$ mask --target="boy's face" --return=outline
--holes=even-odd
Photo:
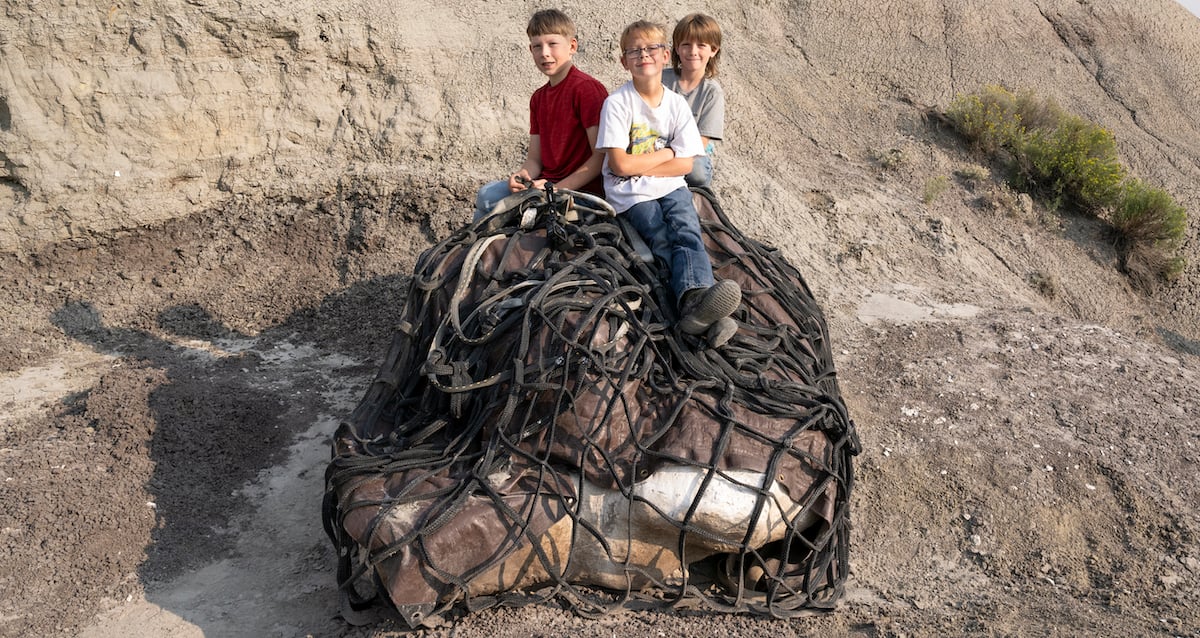
[[[709,61],[716,54],[717,50],[707,43],[691,41],[686,41],[679,44],[675,51],[679,58],[681,71],[697,71],[702,73],[707,67]]]
[[[569,66],[574,54],[577,52],[578,44],[576,39],[557,34],[531,36],[529,47],[533,60],[541,72],[550,78],[552,83],[564,78],[569,70]]]
[[[622,66],[631,73],[634,78],[656,76],[661,77],[661,73],[669,58],[669,47],[658,40],[642,36],[636,36],[626,42],[621,55]]]

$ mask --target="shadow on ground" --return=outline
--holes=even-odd
[[[46,429],[74,433],[59,440],[66,456],[90,455],[92,466],[105,469],[87,484],[45,471],[41,484],[65,495],[85,493],[65,515],[58,499],[31,499],[31,517],[47,519],[40,533],[51,547],[65,548],[39,558],[25,557],[29,567],[81,582],[71,609],[58,612],[59,622],[81,623],[108,597],[131,598],[141,589],[147,601],[206,635],[264,635],[285,626],[302,634],[336,635],[351,629],[338,620],[334,558],[320,523],[324,465],[328,458],[328,437],[362,395],[390,339],[391,313],[400,311],[408,277],[385,276],[359,282],[253,336],[221,324],[199,304],[178,304],[159,312],[155,331],[110,325],[90,301],[71,301],[56,309],[48,319],[65,334],[102,355],[108,366],[92,389],[66,397]],[[19,592],[28,601],[48,596],[51,591]],[[76,543],[79,536],[105,539],[95,543]]]

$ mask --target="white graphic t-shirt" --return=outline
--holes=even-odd
[[[631,82],[626,82],[606,99],[602,107],[596,145],[598,149],[621,148],[632,154],[646,153],[663,148],[673,148],[676,157],[693,157],[703,155],[704,150],[697,127],[688,104],[680,95],[666,88],[658,108],[653,108],[642,99]],[[679,188],[687,188],[684,177],[619,176],[612,173],[606,154],[602,170],[606,197],[617,212],[623,212],[638,203],[659,198]]]

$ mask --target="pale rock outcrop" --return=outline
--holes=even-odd
[[[307,201],[356,183],[393,183],[402,175],[435,176],[466,200],[473,185],[516,166],[525,149],[528,93],[543,81],[529,63],[524,28],[530,9],[524,3],[391,3],[357,0],[329,4],[264,0],[143,0],[102,6],[69,0],[4,1],[0,27],[0,251],[27,252],[46,242],[80,242],[222,206],[235,197]],[[924,107],[945,108],[956,95],[992,82],[1035,91],[1114,131],[1123,158],[1134,174],[1170,191],[1191,213],[1188,270],[1163,296],[1181,324],[1200,325],[1200,263],[1195,242],[1200,192],[1200,21],[1172,0],[937,2],[922,0],[868,4],[842,1],[771,4],[720,1],[707,6],[727,32],[721,79],[730,101],[729,139],[721,148],[722,189],[739,224],[752,235],[776,238],[798,222],[815,245],[842,244],[855,227],[827,228],[818,217],[789,220],[778,210],[820,211],[833,187],[841,205],[874,194],[858,175],[873,153],[913,142]],[[613,88],[626,78],[612,54],[622,25],[642,16],[669,24],[691,8],[683,5],[655,9],[613,4],[567,7],[580,28],[578,64]],[[876,219],[859,230],[868,244]]]

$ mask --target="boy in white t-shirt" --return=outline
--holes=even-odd
[[[740,305],[741,291],[735,282],[726,280],[714,284],[711,262],[704,245],[698,217],[684,176],[692,170],[693,158],[705,152],[694,118],[684,98],[662,86],[661,74],[670,57],[664,28],[651,22],[641,21],[628,25],[621,35],[621,62],[632,78],[604,100],[595,147],[605,152],[602,171],[607,199],[619,214],[623,214],[650,245],[653,253],[670,267],[671,285],[681,312],[680,329],[689,334],[706,334],[711,348],[725,344],[738,329],[729,315]]]

